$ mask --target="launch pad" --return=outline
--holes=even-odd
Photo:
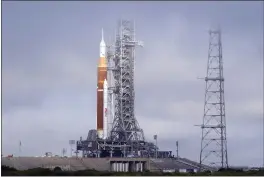
[[[88,136],[86,140],[82,140],[80,137],[80,139],[77,143],[77,151],[82,151],[82,157],[92,157],[96,158],[105,157],[128,157],[149,158],[171,158],[172,156],[172,151],[159,151],[157,146],[156,146],[152,143],[147,142],[143,141],[128,141],[130,142],[122,141],[116,141],[100,139],[98,137],[94,137],[92,138]],[[97,131],[95,130],[90,130],[89,133],[92,132]]]
[[[143,46],[141,42],[136,40],[135,35],[135,25],[133,21],[124,20],[120,20],[114,42],[110,45],[105,44],[103,30],[102,31],[102,39],[100,45],[100,57],[98,65],[97,92],[97,129],[89,131],[87,139],[77,141],[77,152],[82,151],[82,156],[85,157],[158,157],[168,158],[172,156],[170,151],[159,151],[158,147],[152,143],[146,142],[143,131],[140,127],[134,112],[134,102],[135,98],[134,83],[135,57],[135,50],[136,46]]]

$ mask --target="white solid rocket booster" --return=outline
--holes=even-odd
[[[108,120],[107,113],[108,109],[107,111],[108,95],[108,86],[106,78],[104,81],[103,90],[103,95],[104,93],[103,100],[104,109],[103,124],[103,139],[106,139],[108,136]]]

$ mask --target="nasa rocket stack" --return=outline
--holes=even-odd
[[[107,136],[107,126],[107,116],[106,111],[107,113],[107,88],[108,90],[107,83],[107,71],[106,52],[106,45],[104,41],[103,28],[102,30],[102,38],[100,44],[100,57],[98,65],[97,76],[97,133],[99,138],[106,138]]]

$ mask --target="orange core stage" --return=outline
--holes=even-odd
[[[104,110],[104,87],[103,89],[104,80],[107,79],[107,65],[105,57],[100,57],[98,65],[97,74],[97,131],[103,131]]]

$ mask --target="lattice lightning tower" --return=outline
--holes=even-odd
[[[114,91],[115,95],[115,111],[112,129],[111,134],[111,139],[115,141],[123,141],[127,142],[132,141],[137,141],[144,140],[144,136],[143,131],[140,127],[135,117],[134,110],[134,101],[135,97],[134,88],[134,69],[135,47],[140,44],[135,39],[134,23],[130,21],[125,20],[121,20],[119,23],[118,34],[116,35],[115,50],[115,54],[113,59],[114,63],[113,75],[114,77],[115,87]]]
[[[200,164],[204,164],[209,165],[216,167],[227,168],[228,166],[227,148],[226,131],[225,109],[224,88],[223,66],[222,55],[221,31],[217,30],[215,31],[210,31],[209,49],[208,58],[207,71],[207,75],[205,79],[206,83],[205,98],[204,108],[203,123],[201,126],[202,130],[201,149],[200,154]]]

